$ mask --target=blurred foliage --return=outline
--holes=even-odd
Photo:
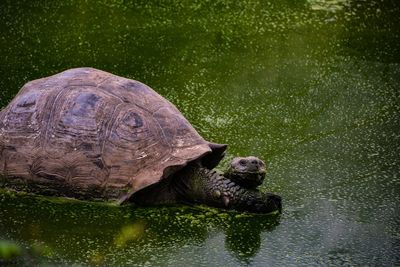
[[[9,260],[22,255],[22,248],[16,244],[8,241],[2,240],[0,240],[0,262],[1,264],[1,260]]]

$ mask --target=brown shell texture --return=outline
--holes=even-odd
[[[14,180],[31,188],[38,188],[37,192],[48,190],[50,194],[91,198],[123,200],[138,190],[155,183],[186,164],[211,152],[209,143],[203,139],[176,108],[176,107],[147,86],[137,81],[120,77],[109,73],[91,68],[76,68],[45,78],[32,81],[26,84],[10,104],[0,112],[0,173],[6,181]]]

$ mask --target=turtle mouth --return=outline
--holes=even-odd
[[[248,171],[235,171],[230,173],[229,179],[237,183],[243,187],[253,189],[259,186],[264,182],[266,173],[264,169],[263,171],[254,171],[256,172]]]

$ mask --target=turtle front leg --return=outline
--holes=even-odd
[[[275,211],[281,212],[282,208],[281,197],[271,193],[264,193],[254,188],[247,188],[219,174],[215,171],[204,168],[192,167],[188,166],[184,171],[180,173],[181,177],[176,180],[181,182],[175,184],[179,196],[178,201],[179,201],[203,204],[220,208],[256,213],[269,213]]]

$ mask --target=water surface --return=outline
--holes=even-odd
[[[219,168],[223,169],[231,158],[238,155],[256,155],[268,162],[269,170],[263,189],[280,194],[284,199],[284,213],[280,216],[252,216],[201,207],[123,208],[83,202],[73,202],[0,193],[0,239],[12,241],[26,248],[25,260],[51,264],[151,266],[207,266],[211,265],[298,266],[342,265],[355,266],[392,266],[400,264],[400,161],[400,92],[400,10],[394,1],[309,0],[305,1],[176,1],[85,1],[71,0],[61,1],[3,0],[0,4],[0,106],[6,106],[26,81],[54,74],[72,67],[90,66],[144,82],[174,103],[205,138],[211,141],[230,144],[228,154]]]

